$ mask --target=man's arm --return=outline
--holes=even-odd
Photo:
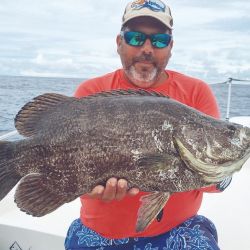
[[[211,89],[208,85],[201,81],[199,89],[196,90],[195,97],[193,98],[195,101],[195,103],[193,103],[193,107],[206,114],[218,119],[220,118],[220,114],[218,105],[215,97]]]

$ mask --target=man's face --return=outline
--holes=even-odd
[[[170,42],[169,46],[162,48],[154,48],[148,38],[143,45],[139,47],[134,47],[127,44],[123,37],[118,34],[117,41],[117,50],[120,56],[123,67],[125,71],[126,76],[130,82],[138,87],[145,88],[156,86],[162,83],[167,77],[165,72],[165,68],[170,58],[173,41]],[[131,25],[130,26],[129,30],[142,32],[148,35],[152,34],[161,33],[167,33],[154,22],[150,22],[150,20],[145,18],[144,22],[136,22]]]

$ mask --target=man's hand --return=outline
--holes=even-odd
[[[114,178],[111,178],[106,182],[106,186],[99,185],[94,188],[93,189],[88,195],[91,198],[96,199],[100,199],[108,202],[114,200],[122,200],[127,194],[133,196],[137,194],[138,194],[139,190],[138,188],[132,188],[128,190],[127,181],[123,179],[116,180],[118,179]]]

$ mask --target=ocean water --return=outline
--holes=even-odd
[[[23,105],[29,101],[34,97],[40,94],[51,92],[64,94],[69,96],[73,94],[76,88],[84,79],[60,78],[25,77],[15,76],[0,76],[0,134],[14,130],[14,117]],[[232,87],[230,117],[243,115],[250,116],[250,85],[242,85],[234,84]],[[211,87],[218,101],[222,119],[225,119],[226,115],[227,98],[228,88],[228,84],[212,84]]]
[[[0,135],[7,131],[11,131],[15,129],[14,126],[14,119],[16,115],[23,105],[38,95],[51,92],[63,94],[67,95],[72,96],[76,88],[84,79],[58,78],[31,77],[10,76],[0,76]]]

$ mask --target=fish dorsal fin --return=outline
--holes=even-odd
[[[36,97],[31,101],[24,105],[20,111],[18,113],[15,118],[15,126],[17,130],[20,134],[24,136],[29,137],[35,134],[39,131],[39,126],[37,126],[43,119],[49,111],[52,111],[56,109],[59,105],[68,101],[72,100],[73,97],[68,97],[60,94],[52,93],[47,93]]]
[[[128,90],[120,89],[116,89],[118,90],[113,90],[96,93],[89,96],[87,98],[105,97],[123,96],[149,96],[162,97],[169,98],[169,97],[159,92],[153,90],[135,89],[126,89]],[[84,98],[86,98],[85,96]]]
[[[84,101],[94,100],[98,101],[98,98],[104,98],[124,96],[149,96],[169,98],[164,95],[155,91],[144,90],[140,89],[134,90],[133,89],[125,90],[117,89],[119,90],[112,90],[98,93],[81,98],[80,100],[74,97],[70,97],[59,94],[53,93],[47,93],[36,97],[31,101],[26,104],[19,112],[16,116],[15,121],[15,126],[19,133],[24,136],[29,137],[35,135],[40,131],[48,129],[54,127],[58,125],[58,121],[56,121],[56,112],[60,110],[61,114],[63,113],[66,116],[79,109],[82,109]],[[65,123],[60,125],[65,126]]]

